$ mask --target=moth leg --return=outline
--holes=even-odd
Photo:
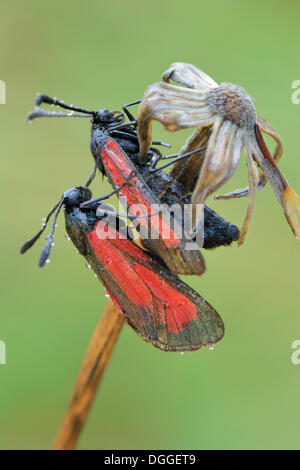
[[[127,108],[134,105],[139,104],[141,101],[141,99],[127,104],[122,107],[123,111],[129,120],[130,121],[136,121],[134,117]]]
[[[96,175],[97,169],[98,168],[97,163],[95,163],[94,168],[85,185],[87,187],[89,187],[91,183],[94,179]]]

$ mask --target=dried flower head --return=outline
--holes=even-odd
[[[186,162],[175,165],[171,175],[186,185],[187,189],[193,192],[192,203],[204,203],[206,198],[232,177],[238,165],[242,149],[246,151],[249,186],[224,195],[214,197],[219,200],[250,195],[251,197],[245,220],[241,232],[239,246],[243,243],[248,230],[254,203],[255,193],[269,181],[278,200],[282,206],[287,220],[296,237],[300,239],[300,230],[295,213],[300,211],[300,198],[288,184],[278,168],[276,163],[282,155],[282,145],[277,134],[261,117],[257,116],[253,100],[242,87],[228,83],[218,84],[202,71],[190,64],[174,63],[163,75],[163,82],[153,84],[146,91],[139,109],[138,124],[141,158],[146,161],[151,141],[152,127],[151,120],[159,120],[168,131],[175,131],[186,128],[197,128],[180,152],[182,154],[196,149],[206,143],[206,149],[194,155]],[[264,141],[261,131],[267,132],[278,144],[272,157]],[[184,86],[178,86],[168,83],[171,79]],[[261,171],[258,173],[257,164]]]

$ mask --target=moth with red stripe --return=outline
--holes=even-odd
[[[126,185],[117,193],[126,209],[130,207],[143,206],[149,215],[151,211],[151,206],[157,206],[162,203],[168,206],[175,204],[180,205],[181,210],[180,214],[184,213],[184,204],[190,203],[190,196],[186,194],[185,188],[160,170],[153,169],[150,165],[140,163],[138,141],[135,129],[136,122],[123,123],[124,114],[116,112],[111,112],[105,109],[90,112],[83,109],[67,105],[62,102],[44,95],[38,95],[37,100],[38,106],[42,103],[54,104],[73,111],[73,116],[88,116],[92,118],[91,149],[97,168],[106,175],[114,188],[121,186],[131,173],[135,173],[134,182],[132,181],[130,186]],[[143,244],[151,251],[159,255],[165,262],[172,272],[179,274],[202,274],[205,269],[204,260],[198,248],[190,249],[190,240],[185,238],[182,228],[184,218],[172,216],[172,229],[170,225],[168,207],[162,207],[162,212],[151,217],[137,220],[141,230],[140,234]],[[210,209],[204,206],[204,248],[212,248],[222,245],[227,245],[239,238],[239,232],[236,226],[227,222]],[[61,113],[50,113],[38,108],[29,114],[29,119],[41,116],[69,116]],[[160,153],[151,147],[152,154],[159,157]],[[145,233],[152,236],[143,237]]]
[[[55,225],[61,206],[65,207],[66,230],[73,243],[89,264],[109,293],[112,299],[130,325],[142,339],[165,351],[193,351],[205,346],[211,346],[221,340],[224,334],[224,325],[222,319],[213,307],[196,292],[174,275],[158,257],[141,249],[128,236],[128,227],[115,215],[103,209],[101,203],[92,202],[86,205],[92,195],[88,188],[79,186],[66,191],[61,200],[49,214],[46,223],[55,210],[54,219],[50,234],[41,255],[39,265],[43,266],[48,259],[53,242]],[[44,231],[45,225],[42,230],[24,245],[21,250],[22,254],[31,247]]]

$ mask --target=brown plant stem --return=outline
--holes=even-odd
[[[94,332],[80,368],[70,401],[66,412],[52,447],[53,450],[70,450],[74,449],[81,430],[84,424],[95,396],[105,368],[108,363],[122,327],[124,320],[122,315],[109,298]]]

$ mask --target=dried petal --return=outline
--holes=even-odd
[[[171,178],[172,177],[182,184],[183,184],[187,192],[192,192],[193,190],[202,166],[205,156],[206,149],[204,149],[198,152],[197,152],[187,159],[175,163],[170,173]],[[195,131],[187,140],[185,145],[180,149],[179,156],[192,152],[198,148],[202,148],[207,145],[210,134],[210,130],[206,127]]]
[[[261,116],[257,116],[257,123],[258,123],[261,130],[269,135],[274,139],[276,143],[276,147],[273,156],[274,161],[277,163],[281,157],[283,152],[283,146],[278,134],[277,133]]]
[[[193,65],[179,62],[172,64],[167,71],[162,74],[163,81],[168,82],[172,80],[185,86],[189,88],[200,89],[208,89],[218,87],[218,84],[210,77],[205,73]]]
[[[195,188],[192,197],[192,203],[204,203],[207,197],[229,179],[233,174],[238,164],[242,145],[242,136],[240,130],[237,126],[229,121],[224,121],[221,117],[214,122],[212,133],[210,137],[203,165]]]
[[[152,141],[152,130],[151,121],[154,120],[161,122],[168,131],[175,131],[181,129],[192,127],[198,127],[211,125],[215,119],[212,112],[206,102],[206,98],[205,93],[199,90],[194,90],[164,83],[157,83],[150,86],[146,91],[139,108],[137,133],[139,138],[141,159],[145,161]]]
[[[297,217],[300,213],[300,198],[298,194],[289,186],[283,191],[283,205],[285,216],[296,238],[300,241],[300,229]]]
[[[297,212],[300,213],[300,199],[298,195],[288,184],[272,157],[267,148],[258,126],[255,127],[255,150],[254,157],[270,184],[279,202],[283,208],[285,216],[293,232],[298,239],[300,239],[300,228],[296,216]]]
[[[249,230],[255,199],[256,191],[259,178],[258,172],[254,162],[251,154],[247,151],[247,156],[248,176],[249,186],[251,197],[250,202],[247,209],[247,214],[240,232],[240,237],[238,241],[238,248],[243,244],[247,234]]]
[[[281,157],[283,152],[283,148],[282,143],[278,135],[274,129],[261,117],[257,115],[257,121],[261,130],[271,136],[276,142],[276,147],[273,156],[274,161],[278,162]],[[249,196],[250,194],[249,186],[241,188],[223,195],[215,195],[214,200],[223,199],[240,198],[241,197]],[[259,180],[258,182],[256,191],[263,189],[267,181],[267,179],[261,171],[259,176]]]

